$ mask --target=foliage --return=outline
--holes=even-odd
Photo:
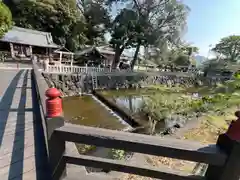
[[[204,63],[202,66],[203,71],[213,71],[219,69],[225,69],[226,65],[226,62],[219,61],[216,59],[212,59],[210,60],[209,60],[205,62]]]
[[[111,150],[111,155],[113,159],[122,160],[123,160],[126,154],[124,150],[112,149]]]
[[[189,108],[190,98],[186,96],[178,96],[180,95],[176,93],[174,94],[164,94],[160,93],[162,94],[156,94],[148,97],[144,99],[144,103],[143,103],[141,111],[145,112],[147,116],[149,116],[153,119],[158,121],[163,120],[169,116],[169,115],[185,113],[183,112],[185,111]]]
[[[12,24],[12,17],[11,12],[6,5],[2,2],[0,2],[0,38],[11,28]]]
[[[163,43],[159,49],[158,51],[154,51],[154,53],[150,54],[150,53],[146,51],[147,57],[145,57],[159,66],[189,66],[190,64],[195,65],[196,65],[196,61],[191,55],[198,52],[198,47],[186,44],[182,44],[177,47],[175,47],[170,50],[168,48],[166,43]]]
[[[216,44],[216,45],[212,50],[218,54],[222,55],[223,57],[232,62],[236,62],[239,59],[240,55],[240,36],[234,35],[233,35],[226,37],[222,38],[218,44]]]
[[[171,51],[169,59],[170,63],[172,60],[173,64],[174,64],[178,66],[187,66],[191,64],[193,64],[194,65],[195,63],[191,55],[198,52],[200,48],[186,44],[184,44],[179,47],[175,48],[172,50]]]
[[[240,101],[238,100],[240,95],[240,79],[228,81],[225,83],[209,89],[208,93],[198,98],[192,98],[192,95],[184,95],[183,91],[176,93],[164,93],[162,92],[156,93],[145,98],[140,111],[146,115],[151,121],[162,121],[166,119],[170,116],[176,115],[185,116],[190,116],[196,113],[210,112],[217,113],[224,113],[224,109],[238,105],[239,105]]]
[[[141,33],[142,29],[142,28],[139,23],[139,18],[138,14],[134,11],[133,10],[124,8],[116,17],[112,25],[111,34],[112,38],[110,42],[115,50],[115,57],[113,67],[115,68],[119,62],[120,58],[121,55],[124,50],[125,49],[131,47],[137,36]]]
[[[195,46],[188,45],[184,45],[178,49],[180,50],[180,51],[185,54],[190,56],[194,53],[197,53],[199,50],[199,48]]]
[[[6,0],[7,3],[11,10],[13,14],[13,18],[17,26],[50,32],[52,33],[53,39],[55,43],[62,45],[71,50],[74,51],[81,48],[83,44],[101,44],[105,43],[104,35],[106,31],[109,27],[110,22],[110,18],[109,13],[107,9],[104,5],[104,0],[91,1],[81,0],[39,0],[35,1],[29,0],[22,1]]]
[[[27,0],[19,2],[11,0],[7,1],[9,6],[13,13],[13,18],[17,26],[34,29],[42,31],[47,31],[52,33],[53,39],[56,43],[62,45],[66,46],[70,50],[74,51],[82,47],[83,44],[98,44],[103,42],[104,40],[103,34],[105,33],[105,24],[109,24],[109,16],[105,7],[101,4],[102,0],[94,1],[88,1],[84,2],[84,7],[80,11],[80,8],[76,6],[76,0],[64,1],[66,0],[39,0],[35,1]]]
[[[79,153],[82,154],[87,154],[92,151],[96,150],[97,147],[93,145],[79,144],[77,143],[76,145]]]
[[[225,90],[225,92],[229,92],[229,89],[231,93],[232,91],[232,93],[237,90],[240,90],[240,79],[236,78],[238,79],[232,80],[230,80],[225,83],[223,87]]]
[[[234,76],[236,79],[240,79],[240,72],[238,72],[234,74]]]
[[[186,55],[180,55],[173,61],[175,65],[184,66],[188,66],[190,63],[189,57]]]
[[[18,2],[13,1],[9,1],[8,4],[13,14],[13,19],[17,26],[44,31],[51,32],[55,43],[65,46],[69,49],[73,51],[79,48],[81,44],[85,43],[86,39],[84,32],[86,28],[84,17],[78,10],[76,7],[76,1],[74,0],[69,1],[61,0],[56,1],[46,0],[38,0],[36,1],[27,0]]]
[[[141,46],[152,46],[156,47],[157,46],[164,41],[168,41],[170,43],[178,43],[180,34],[183,28],[186,24],[186,17],[188,9],[185,5],[180,2],[175,0],[165,1],[151,1],[143,0],[145,1],[134,0],[131,9],[124,8],[116,18],[113,24],[112,35],[112,43],[115,48],[116,52],[115,56],[114,65],[118,64],[120,56],[124,49],[129,47],[136,47],[134,58],[132,62],[131,67],[133,68],[138,56],[139,51]],[[119,0],[111,0],[111,2],[119,2]]]
[[[213,59],[209,60],[202,64],[201,68],[205,73],[210,72],[210,73],[217,72],[221,73],[230,72],[228,73],[232,72],[233,73],[238,71],[240,67],[240,65],[236,63],[227,61],[223,61],[218,59]]]
[[[87,24],[87,28],[85,32],[86,35],[88,39],[87,44],[91,44],[91,45],[95,44],[95,45],[107,43],[105,41],[104,35],[110,26],[110,16],[106,6],[104,6],[104,4],[105,0],[87,1],[85,1],[83,0],[83,14],[86,20]]]

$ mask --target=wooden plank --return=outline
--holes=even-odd
[[[6,166],[8,166],[19,161],[23,161],[24,159],[29,158],[35,155],[35,148],[32,144],[32,146],[30,146],[24,149],[20,149],[11,154],[7,154],[4,156],[0,157],[0,168],[2,168]]]
[[[240,158],[239,154],[240,148],[240,143],[236,141],[235,141],[232,149],[228,159],[224,167],[223,172],[221,176],[222,177],[218,179],[220,180],[224,180],[228,179],[235,180],[239,180],[240,176],[239,168],[240,166]]]
[[[38,170],[37,171],[34,169],[32,170],[31,170],[28,172],[26,172],[10,180],[42,180],[40,179],[48,180],[49,178],[48,174],[44,171]],[[39,178],[40,177],[42,178]]]
[[[181,140],[170,138],[163,138],[155,136],[152,136],[123,132],[103,129],[83,126],[73,125],[68,124],[58,129],[55,131],[62,140],[73,142],[86,144],[100,146],[108,148],[112,148],[125,150],[135,152],[154,155],[186,160],[200,162],[208,164],[219,165],[223,165],[226,159],[226,154],[220,151],[215,145],[211,145],[207,146],[197,143],[189,141]]]
[[[17,128],[16,130],[12,131],[11,130],[5,133],[4,136],[9,136],[15,134],[15,136],[19,136],[17,135],[22,134],[22,132],[28,131],[33,129],[33,127],[29,126],[31,127],[27,127],[24,129],[19,129]]]
[[[0,169],[0,174],[1,180],[3,180],[12,179],[22,175],[22,174],[32,170],[36,169],[35,161],[35,157],[30,157],[20,161],[19,161],[10,165]]]
[[[72,156],[65,155],[64,157],[66,161],[66,163],[73,164],[88,166],[88,167],[101,168],[112,170],[121,172],[134,174],[143,176],[169,180],[204,180],[204,177],[202,177],[190,175],[183,174],[182,172],[174,171],[170,169],[165,169],[161,168],[161,171],[154,167],[145,166],[139,165],[133,165],[125,163],[122,161],[113,160],[90,156],[81,155],[79,156]]]

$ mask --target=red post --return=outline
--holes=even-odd
[[[232,121],[226,133],[227,136],[232,140],[240,141],[240,111],[236,111],[238,112],[235,112],[235,117],[236,115],[238,119],[236,121]]]
[[[45,95],[49,98],[47,99],[46,100],[46,105],[47,117],[50,118],[61,116],[62,116],[62,101],[60,97],[61,93],[60,92],[57,88],[49,88],[45,93]]]

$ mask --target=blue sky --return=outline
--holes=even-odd
[[[240,34],[240,0],[183,0],[183,2],[189,6],[191,10],[188,19],[188,28],[187,32],[184,37],[185,41],[192,43],[196,46],[200,48],[200,55],[208,56],[208,53],[210,44],[214,45],[223,37],[234,34]]]
[[[200,48],[199,54],[204,56],[209,57],[213,56],[213,54],[209,53],[209,45],[214,46],[221,38],[226,36],[235,34],[236,35],[240,35],[240,0],[182,0],[185,4],[189,6],[191,10],[188,17],[187,21],[188,27],[187,31],[184,37],[184,40]],[[118,8],[113,7],[112,11],[112,15],[117,15],[116,9]],[[109,39],[110,38],[109,33],[106,37]]]

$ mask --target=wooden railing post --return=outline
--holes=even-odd
[[[60,138],[55,130],[63,126],[64,126],[64,119],[62,116],[62,100],[58,97],[60,96],[60,92],[55,88],[51,88],[46,91],[46,95],[48,98],[46,101],[46,110],[47,114],[46,115],[47,119],[46,121],[47,127],[48,145],[47,150],[48,148],[48,156],[51,173],[52,179],[55,180],[59,180],[63,178],[66,174],[66,161],[64,160],[65,146],[65,141]]]
[[[232,121],[226,133],[222,134],[218,137],[217,146],[228,155],[228,157],[224,165],[220,167],[221,166],[217,166],[209,165],[209,166],[205,175],[206,176],[206,180],[224,180],[228,179],[229,180],[239,180],[240,176],[240,115],[239,111],[234,114],[238,117],[237,121]]]
[[[63,117],[55,117],[50,119],[50,117],[47,121],[48,137],[48,151],[49,161],[52,179],[55,180],[59,180],[64,177],[65,177],[66,173],[66,162],[63,157],[63,156],[65,152],[65,141],[64,141],[60,138],[59,137],[55,131],[56,129],[61,127],[64,126],[64,121]]]

